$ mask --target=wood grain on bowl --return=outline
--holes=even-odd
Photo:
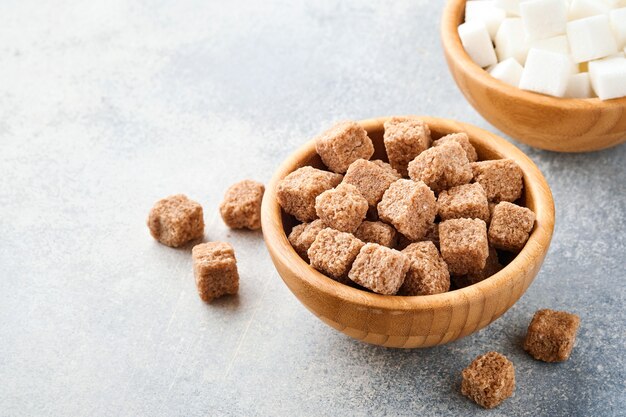
[[[464,20],[466,0],[449,0],[444,11],[441,24],[441,34],[444,52],[451,73],[459,88],[472,106],[488,121],[497,128],[521,142],[537,148],[561,152],[585,152],[603,149],[618,145],[626,141],[626,97],[604,101],[597,98],[587,99],[571,99],[551,97],[519,89],[494,78],[473,62],[464,49],[459,37],[457,28]]]
[[[538,273],[549,246],[554,226],[554,207],[551,192],[542,174],[530,159],[514,146],[496,135],[473,126],[445,119],[422,117],[429,124],[434,139],[455,132],[466,132],[481,159],[511,158],[517,162],[524,172],[524,204],[536,213],[537,219],[534,229],[523,250],[502,270],[493,276],[477,284],[458,290],[436,295],[407,297],[379,295],[341,284],[323,275],[308,265],[294,250],[286,238],[295,221],[283,212],[276,199],[277,183],[291,172],[304,165],[322,166],[312,140],[300,148],[280,166],[267,188],[262,205],[262,225],[265,242],[278,272],[287,286],[306,307],[328,325],[358,340],[383,346],[408,348],[432,346],[449,342],[468,335],[486,326],[504,313],[521,297]],[[360,122],[371,138],[375,147],[374,158],[385,158],[383,139],[385,117]]]

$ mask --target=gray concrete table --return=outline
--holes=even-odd
[[[259,234],[227,231],[216,211],[226,186],[245,177],[267,181],[279,163],[303,142],[337,119],[412,113],[454,118],[494,130],[466,103],[447,72],[439,42],[438,25],[443,2],[416,0],[377,2],[328,0],[318,1],[78,1],[2,1],[0,11],[0,416],[260,415],[472,415],[481,409],[460,395],[460,371],[477,355],[495,348],[515,362],[518,386],[514,396],[488,415],[616,415],[625,413],[625,366],[626,146],[587,155],[562,155],[521,147],[538,164],[550,183],[556,200],[557,222],[553,243],[540,275],[518,304],[487,329],[448,345],[424,350],[393,350],[361,344],[325,326],[296,301],[275,272]],[[189,248],[176,250],[159,245],[149,236],[145,223],[148,210],[157,198],[182,191],[205,206],[208,239],[233,241],[240,261],[241,287],[239,296],[204,305],[195,292]],[[534,310],[545,307],[570,310],[583,318],[577,345],[569,362],[549,365],[532,360],[519,346]]]

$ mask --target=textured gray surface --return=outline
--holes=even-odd
[[[547,176],[556,200],[557,224],[552,247],[538,278],[519,303],[489,328],[455,343],[433,349],[402,351],[368,346],[352,340],[323,325],[296,301],[274,271],[259,233],[228,232],[215,211],[227,185],[246,177],[267,181],[278,164],[301,143],[337,119],[412,113],[454,118],[493,130],[463,99],[446,70],[438,39],[438,22],[443,2],[412,0],[388,2],[338,1],[73,1],[24,1],[0,1],[0,416],[122,415],[472,415],[480,410],[459,394],[459,372],[477,355],[494,348],[509,356],[516,365],[518,387],[515,396],[489,415],[616,415],[625,413],[625,367],[626,147],[585,155],[561,155],[524,148]],[[208,239],[229,240],[236,246],[242,280],[240,296],[204,305],[195,292],[189,248],[174,250],[155,243],[149,235],[144,221],[151,204],[161,196],[183,192],[205,205]],[[545,307],[574,311],[583,318],[577,346],[569,362],[550,365],[533,361],[519,346],[534,310]]]

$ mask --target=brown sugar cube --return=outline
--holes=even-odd
[[[345,232],[353,233],[365,218],[369,207],[367,201],[353,185],[342,183],[335,188],[325,191],[317,197],[315,206],[317,215],[326,225],[337,230]]]
[[[361,249],[353,264],[348,276],[355,283],[376,293],[388,295],[396,294],[403,283],[411,262],[408,257],[402,253],[393,249],[373,243],[367,243]]]
[[[290,242],[298,254],[306,260],[308,261],[308,257],[307,252],[317,236],[319,232],[328,226],[321,220],[318,219],[310,223],[303,223],[294,227],[288,238]]]
[[[193,267],[198,293],[203,301],[208,302],[223,295],[234,294],[238,293],[239,283],[239,278],[234,251],[232,246],[228,243],[220,242],[209,242],[194,246],[192,250]]]
[[[516,162],[510,159],[504,159],[500,160],[493,160],[477,162],[471,164],[474,180],[482,185],[487,195],[488,200],[495,202],[506,201],[513,202],[521,197],[523,186],[523,172]]]
[[[472,273],[465,275],[451,277],[453,282],[457,288],[463,288],[478,283],[500,271],[504,267],[500,264],[496,250],[492,247],[489,247],[489,254],[486,261],[485,267],[477,273]]]
[[[515,372],[513,363],[500,353],[492,351],[478,357],[466,368],[462,372],[462,379],[461,390],[462,394],[466,396],[481,406],[488,409],[496,407],[506,399],[512,395],[515,389]]]
[[[342,184],[350,184],[356,187],[364,198],[365,198],[370,206],[375,207],[380,201],[384,193],[392,183],[399,179],[399,176],[395,174],[395,170],[391,171],[372,161],[367,161],[363,159],[359,159],[351,164],[346,173],[343,180]]]
[[[338,174],[320,170],[309,166],[305,166],[291,173],[279,182],[277,189],[277,200],[285,212],[294,216],[301,222],[307,222],[317,218],[315,207],[315,200],[317,196],[323,192],[336,186],[342,181],[343,176]]]
[[[456,275],[461,275],[480,272],[485,266],[489,251],[486,225],[484,221],[479,219],[451,219],[440,223],[439,228],[441,253],[448,266],[450,273]]]
[[[460,144],[463,148],[469,161],[470,162],[474,162],[478,159],[476,150],[471,144],[468,137],[466,133],[461,132],[459,133],[453,133],[445,136],[433,142],[433,146],[439,146],[450,141],[454,141]]]
[[[301,255],[300,250],[297,246],[298,246],[298,242],[300,237],[306,228],[309,224],[310,223],[300,223],[302,224],[295,225],[292,229],[288,236],[288,240],[294,249]]]
[[[408,168],[409,177],[416,181],[422,181],[434,191],[437,192],[453,187],[465,184],[470,182],[472,178],[472,171],[465,152],[461,146],[456,141],[450,141],[435,147],[430,148],[423,152],[410,162]]]
[[[385,192],[381,201],[378,205],[378,213],[380,218],[384,221],[393,225],[397,230],[408,238],[414,241],[419,239],[425,236],[435,219],[437,208],[435,196],[431,189],[422,182],[403,179],[399,179],[391,185],[389,189]]]
[[[368,160],[374,153],[373,143],[362,126],[355,122],[351,121],[344,121],[336,124],[332,127],[318,136],[315,140],[316,150],[324,163],[331,171],[342,174],[346,172],[349,166],[358,159],[364,159]]]
[[[488,235],[489,241],[495,248],[510,251],[518,251],[522,249],[527,241],[534,225],[535,219],[535,215],[530,209],[507,202],[500,202],[494,209],[493,215],[490,223]]]
[[[203,210],[200,204],[191,200],[183,194],[177,194],[157,201],[150,211],[147,223],[151,234],[155,239],[161,243],[171,247],[179,247],[193,240],[203,237],[204,233],[204,229]]]
[[[415,157],[428,148],[431,144],[431,139],[430,130],[427,124],[420,119],[415,117],[393,117],[384,123],[384,144],[391,166],[405,177],[407,174],[407,166]]]
[[[312,267],[332,278],[340,282],[347,283],[347,276],[353,263],[364,243],[349,233],[341,232],[330,228],[326,228],[319,232],[313,243],[308,250],[308,255]]]
[[[411,263],[404,282],[399,291],[399,295],[413,296],[424,295],[431,295],[445,292],[450,289],[450,277],[447,265],[439,253],[433,242],[429,241],[414,243],[405,248],[402,252],[409,257]]]
[[[376,243],[380,245],[392,248],[396,245],[397,233],[393,227],[385,223],[378,221],[364,221],[357,229],[354,236],[366,243]]]
[[[438,212],[441,219],[445,220],[457,218],[478,218],[487,222],[489,219],[489,209],[487,197],[485,192],[481,185],[476,182],[471,184],[466,184],[441,191],[438,197]]]
[[[561,311],[556,311],[547,309],[543,309],[536,312],[529,326],[526,338],[524,344],[524,349],[532,356],[536,359],[547,362],[560,362],[568,359],[574,346],[577,331],[579,326],[580,320],[577,315]]]
[[[247,228],[253,230],[261,229],[261,204],[265,188],[263,184],[250,180],[244,180],[229,187],[225,194],[224,199],[220,206],[220,214],[225,224],[229,227],[235,229]]]
[[[390,165],[390,164],[380,160],[372,160],[371,162],[384,169],[388,172],[393,175],[398,179],[402,178],[402,175]]]

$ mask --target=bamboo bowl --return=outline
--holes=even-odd
[[[604,101],[597,98],[589,99],[573,99],[557,98],[522,90],[491,77],[488,73],[473,62],[463,47],[459,37],[457,28],[464,21],[466,0],[448,0],[442,19],[441,28],[441,37],[448,66],[457,85],[472,106],[488,121],[497,128],[519,141],[534,147],[559,152],[585,152],[603,149],[618,145],[626,141],[626,97]]]
[[[536,225],[524,249],[503,269],[495,275],[475,285],[443,294],[424,296],[386,296],[367,292],[338,283],[313,269],[297,254],[286,238],[296,220],[283,212],[276,199],[277,183],[297,168],[307,165],[323,167],[312,140],[301,147],[282,164],[267,187],[262,204],[262,226],[265,242],[275,266],[286,285],[304,306],[328,325],[354,338],[368,343],[390,347],[415,348],[443,344],[468,335],[488,325],[510,308],[527,289],[540,269],[551,240],[554,223],[554,206],[550,189],[540,171],[528,157],[514,146],[496,135],[473,126],[445,119],[422,117],[429,125],[434,139],[453,132],[465,131],[481,159],[511,158],[517,162],[524,172],[524,203],[536,213]],[[374,143],[375,153],[373,158],[386,160],[383,139],[385,117],[360,122]]]

